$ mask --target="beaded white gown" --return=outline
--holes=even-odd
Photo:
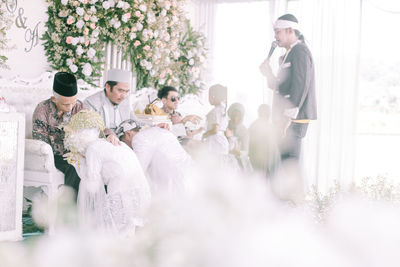
[[[123,143],[119,146],[115,146],[103,139],[98,138],[89,144],[84,152],[85,157],[80,159],[79,164],[74,164],[81,179],[78,195],[78,206],[80,213],[80,217],[84,219],[90,226],[94,225],[98,228],[103,228],[123,234],[128,234],[133,232],[136,226],[143,226],[145,218],[145,213],[150,204],[151,196],[149,186],[141,166],[134,152],[127,145]],[[104,186],[107,185],[107,192]]]

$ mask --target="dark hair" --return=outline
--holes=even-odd
[[[177,92],[179,91],[175,88],[171,86],[165,86],[159,90],[157,94],[158,99],[167,98],[170,91],[174,91]]]
[[[298,23],[298,21],[296,17],[294,15],[290,14],[286,14],[279,17],[278,20],[282,20],[291,21],[297,23]],[[297,38],[303,43],[305,43],[305,39],[304,36],[299,30],[295,29],[294,31]]]
[[[214,84],[216,85],[212,85],[209,89],[209,94],[214,96],[217,102],[226,102],[227,100],[227,89],[226,87],[219,84]]]
[[[285,20],[294,22],[298,23],[298,21],[296,17],[294,15],[290,14],[286,14],[281,16],[277,19],[280,20]]]
[[[271,109],[269,105],[267,104],[261,104],[258,109],[258,114],[259,118],[269,119],[270,117]]]
[[[118,82],[114,81],[108,81],[104,84],[108,84],[110,87],[110,91],[112,92],[114,86],[117,85]]]

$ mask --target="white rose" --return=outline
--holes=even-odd
[[[122,21],[126,23],[128,20],[128,15],[124,14],[121,19]]]
[[[92,67],[89,63],[85,63],[83,67],[82,73],[86,76],[90,76],[92,72]]]
[[[114,7],[115,5],[115,1],[113,0],[108,0],[110,7]]]
[[[85,37],[81,36],[80,38],[79,36],[79,42],[83,44],[86,42]]]
[[[76,8],[76,12],[79,16],[83,16],[84,12],[84,9],[82,7],[78,7]]]
[[[92,13],[96,13],[97,11],[95,7],[96,6],[91,6],[90,11]]]
[[[102,5],[105,10],[109,9],[110,7],[110,5],[108,1],[105,1],[105,3],[104,1]]]
[[[83,20],[79,20],[76,24],[76,26],[79,30],[80,29],[84,26],[84,21]]]
[[[89,48],[87,53],[88,57],[89,58],[93,58],[95,56],[96,52],[96,50],[92,48]]]
[[[160,85],[164,85],[165,83],[165,79],[159,79],[159,83]]]
[[[95,29],[97,30],[95,30],[92,32],[92,36],[96,38],[96,36],[97,38],[99,34],[99,30]]]
[[[91,3],[94,4],[99,1],[97,0],[92,0]]]
[[[74,64],[70,65],[69,67],[72,73],[75,73],[78,69],[78,67]]]
[[[188,51],[187,56],[188,59],[191,59],[193,57],[193,53],[190,51]]]
[[[64,5],[64,6],[68,4],[68,0],[61,0],[62,5]]]
[[[97,42],[97,38],[91,38],[90,40],[90,44],[95,44]]]
[[[140,65],[143,67],[147,65],[147,61],[144,59],[143,58],[140,62]]]
[[[161,12],[161,16],[165,17],[167,13],[167,12],[164,8]]]
[[[73,38],[72,39],[71,44],[74,45],[75,45],[79,42],[79,38],[75,37]]]
[[[117,5],[117,8],[123,8],[125,3],[124,1],[119,1]]]
[[[156,75],[156,72],[153,68],[150,72],[150,76],[153,77],[157,76]]]
[[[66,60],[67,67],[68,66],[70,66],[73,62],[73,60],[69,58]]]
[[[80,45],[78,45],[76,50],[76,54],[79,56],[82,55],[83,51],[84,53],[82,46]]]
[[[123,10],[125,10],[129,8],[130,8],[130,4],[126,2],[124,2],[124,5]]]
[[[136,38],[137,37],[136,33],[131,33],[130,36],[130,40],[132,40]]]
[[[60,11],[58,14],[59,17],[67,17],[68,16],[67,12],[63,11]]]
[[[147,71],[148,70],[151,70],[152,69],[152,65],[149,61],[146,66]]]
[[[140,31],[143,29],[143,25],[139,22],[138,23],[137,21],[136,26],[139,32]]]
[[[121,26],[121,22],[119,21],[115,22],[116,23],[112,26],[116,29],[117,29]]]
[[[139,6],[139,8],[142,12],[146,12],[147,8],[146,5],[142,4]]]
[[[189,65],[192,65],[190,66],[194,65],[194,59],[193,58],[189,60]]]
[[[110,21],[110,25],[114,25],[115,23],[115,19],[113,17]]]
[[[95,23],[99,20],[98,19],[97,16],[91,16],[91,19],[90,20]]]

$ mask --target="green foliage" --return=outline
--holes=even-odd
[[[46,23],[47,31],[42,37],[44,41],[45,51],[52,68],[59,71],[68,71],[74,73],[77,77],[92,85],[96,82],[101,75],[104,58],[104,43],[111,42],[118,46],[123,54],[123,58],[129,60],[132,65],[132,71],[136,72],[138,89],[148,87],[159,88],[165,85],[170,85],[179,88],[182,93],[195,93],[202,88],[201,74],[205,60],[204,36],[191,28],[190,24],[185,18],[183,8],[185,0],[156,1],[152,0],[119,0],[109,1],[87,0],[47,0],[49,6],[47,11],[49,18]]]

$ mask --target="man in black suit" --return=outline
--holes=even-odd
[[[274,25],[275,38],[278,46],[286,49],[286,53],[283,57],[281,61],[277,77],[275,77],[270,67],[268,58],[261,64],[260,69],[263,74],[267,77],[269,87],[275,90],[273,109],[273,114],[274,122],[277,122],[282,134],[281,156],[282,160],[291,159],[298,160],[300,156],[302,139],[306,134],[310,120],[315,120],[317,115],[315,89],[314,64],[311,53],[304,41],[304,37],[299,30],[298,20],[292,14],[286,14],[278,18]]]

